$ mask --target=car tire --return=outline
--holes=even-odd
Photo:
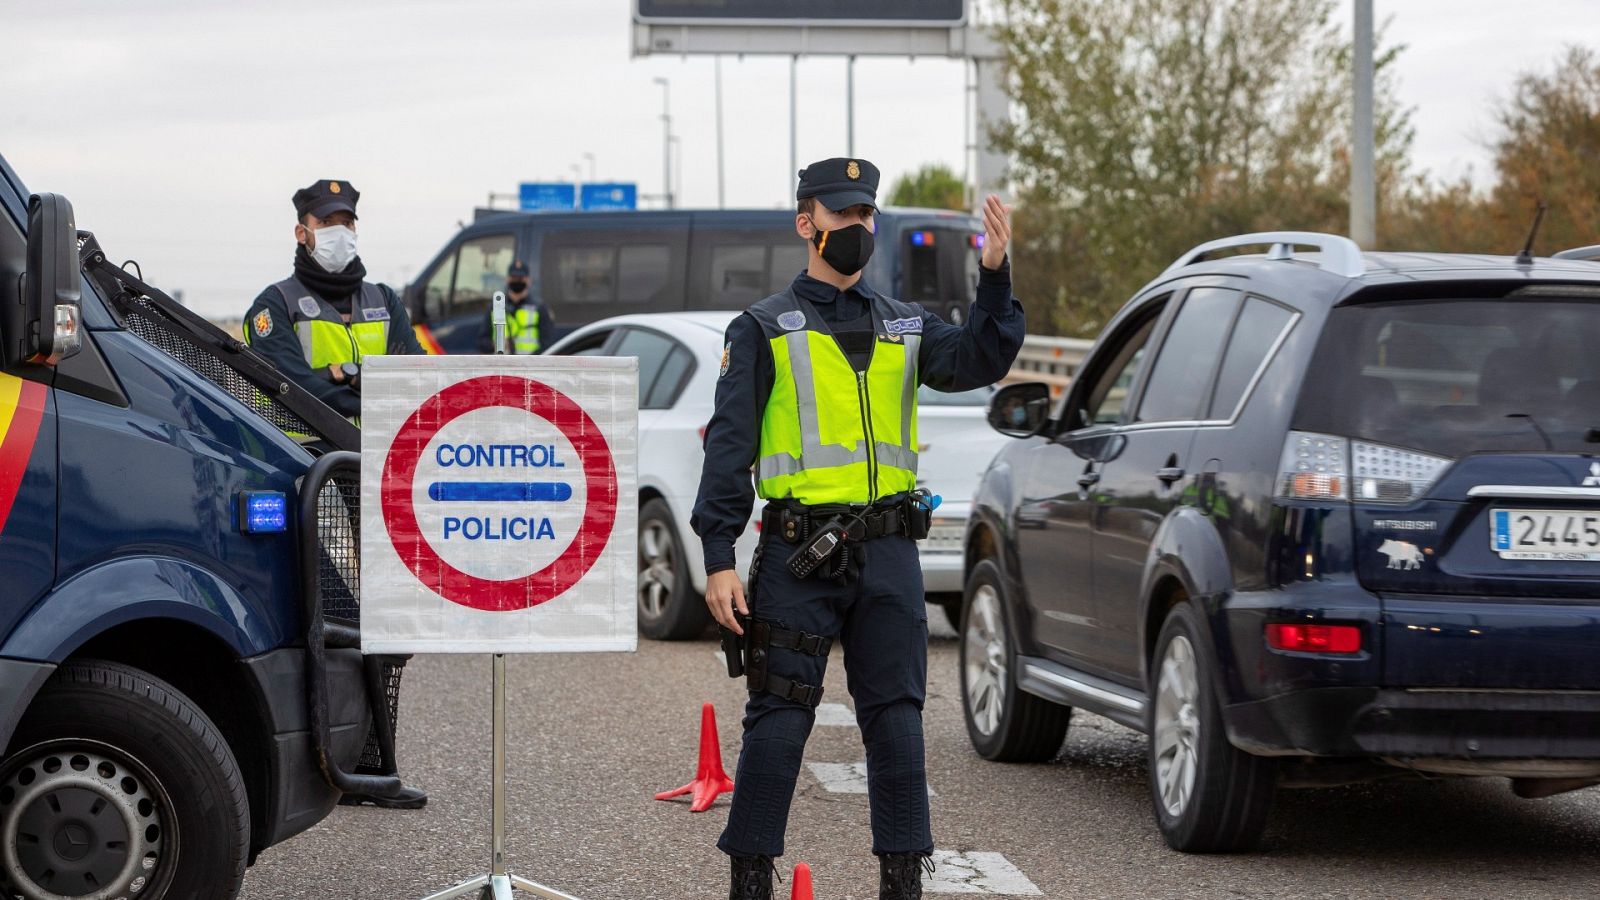
[[[1217,686],[1219,669],[1198,612],[1185,602],[1172,609],[1159,633],[1149,677],[1148,746],[1149,785],[1157,824],[1172,849],[1193,853],[1226,853],[1253,849],[1263,834],[1276,783],[1277,761],[1238,750],[1228,740],[1221,715]]]
[[[0,896],[138,897],[144,900],[235,897],[241,887],[250,841],[250,814],[244,783],[232,751],[208,717],[176,688],[139,670],[110,662],[83,660],[63,664],[34,699],[11,741],[11,753],[0,764]]]
[[[646,637],[658,640],[683,640],[697,637],[705,631],[711,620],[710,613],[701,597],[692,588],[682,543],[669,505],[657,497],[645,503],[641,508],[638,528],[639,572],[637,605],[639,631]]]
[[[979,755],[995,762],[1038,762],[1052,759],[1061,747],[1071,716],[1071,708],[1021,691],[1017,686],[1015,654],[1006,623],[1007,610],[1000,571],[992,560],[980,561],[969,577],[960,628],[960,678],[964,716],[971,741]]]
[[[926,602],[938,606],[944,613],[952,629],[960,628],[962,612],[964,605],[964,594],[955,591],[927,593]]]

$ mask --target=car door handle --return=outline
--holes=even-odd
[[[1086,472],[1077,479],[1077,483],[1082,487],[1087,489],[1097,484],[1101,477],[1099,473],[1095,472]]]
[[[1185,474],[1184,468],[1176,466],[1159,468],[1156,472],[1156,477],[1164,483],[1170,485],[1174,482],[1182,478]]]

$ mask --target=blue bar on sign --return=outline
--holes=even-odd
[[[436,482],[429,485],[428,496],[434,501],[500,501],[504,502],[567,501],[573,496],[570,484],[555,482]]]

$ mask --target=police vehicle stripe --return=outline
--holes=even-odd
[[[40,384],[23,380],[14,376],[0,374],[0,531],[4,528],[34,447],[47,401],[46,388]]]

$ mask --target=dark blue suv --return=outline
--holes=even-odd
[[[961,660],[966,723],[977,752],[991,760],[1045,760],[1057,753],[1074,706],[1148,733],[1152,802],[1161,831],[1176,850],[1244,850],[1259,840],[1275,786],[1330,784],[1403,774],[1509,776],[1519,796],[1541,796],[1600,783],[1600,352],[1600,264],[1584,260],[1595,248],[1546,259],[1362,252],[1344,237],[1273,232],[1197,246],[1141,291],[1108,325],[1057,405],[1042,384],[1011,385],[993,398],[990,422],[1018,440],[999,453],[982,479],[967,533]],[[1266,246],[1266,255],[1207,256]]]

